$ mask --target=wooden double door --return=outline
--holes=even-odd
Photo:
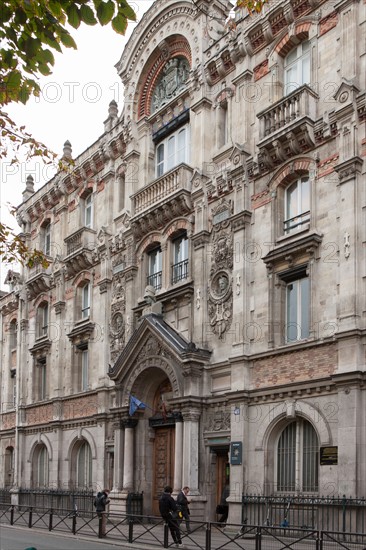
[[[153,492],[152,513],[155,515],[159,515],[159,505],[158,501],[160,496],[163,491],[165,486],[169,485],[173,488],[174,478],[175,441],[175,425],[170,426],[156,427],[155,432],[153,459]]]

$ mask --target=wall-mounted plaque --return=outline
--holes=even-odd
[[[320,448],[320,465],[337,465],[338,463],[338,447],[336,446],[326,446]]]
[[[242,463],[242,442],[231,442],[230,451],[230,464],[233,465],[241,465]]]

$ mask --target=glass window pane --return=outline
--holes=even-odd
[[[307,55],[303,57],[302,62],[302,73],[301,80],[302,78],[301,84],[310,84],[310,54],[305,54]]]
[[[319,444],[316,432],[310,423],[303,421],[303,445],[302,468],[302,491],[309,491],[313,492],[318,490],[318,475],[319,453]]]
[[[310,297],[309,286],[310,288],[309,282],[309,278],[307,277],[300,280],[301,296],[301,338],[309,338],[309,309]]]
[[[309,179],[305,178],[301,180],[301,212],[306,212],[310,210],[310,188]]]
[[[286,306],[287,313],[286,318],[286,340],[289,342],[296,341],[298,338],[298,302],[297,304],[298,286],[297,281],[295,281],[287,285]]]
[[[174,263],[177,263],[186,260],[188,257],[188,241],[187,237],[184,236],[179,238],[174,241]]]
[[[164,172],[164,144],[160,144],[157,149],[157,164],[156,168],[157,173],[157,177],[160,177]]]
[[[294,183],[296,184],[292,184],[287,190],[287,194],[286,213],[286,219],[290,219],[294,217],[298,214],[298,189],[297,182]]]
[[[90,228],[92,224],[92,195],[89,195],[85,200],[85,219],[84,223],[86,227]]]
[[[39,366],[39,399],[42,400],[46,398],[46,378],[47,374],[46,370],[46,366],[47,365],[43,364]]]
[[[301,43],[302,53],[305,53],[309,51],[310,49],[310,42],[307,40],[306,40]]]
[[[90,312],[90,284],[86,284],[82,289],[82,317],[84,318],[89,316]]]
[[[48,331],[48,317],[49,311],[48,304],[46,304],[42,309],[42,335],[46,335]]]
[[[180,130],[178,134],[177,155],[176,164],[179,164],[183,162],[186,162],[186,130],[185,128],[181,130]]]
[[[88,373],[89,367],[88,354],[88,350],[83,350],[82,353],[82,362],[81,383],[81,390],[84,391],[88,389]]]
[[[277,455],[277,491],[291,491],[295,490],[296,484],[296,422],[291,422],[283,431],[278,442]]]
[[[49,223],[45,228],[44,231],[44,252],[46,255],[50,254],[51,236],[51,227]]]
[[[167,147],[168,145],[167,154],[167,170],[169,170],[175,166],[176,165],[176,161],[175,154],[176,156],[175,149],[175,137],[173,134],[168,140],[168,142]]]

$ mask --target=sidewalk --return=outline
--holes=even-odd
[[[74,535],[69,531],[61,530],[46,531],[51,535],[54,534],[65,539],[77,539],[90,543],[94,546],[99,543],[105,545],[116,546],[120,549],[125,550],[147,550],[160,549],[164,548],[164,530],[163,525],[146,524],[142,525],[134,525],[133,534],[134,542],[128,543],[128,525],[125,525],[123,530],[120,529],[121,526],[114,526],[108,521],[107,528],[107,536],[99,539],[96,534],[86,533],[79,531]],[[220,529],[215,528],[211,532],[211,550],[216,550],[222,548],[225,550],[254,550],[255,546],[255,540],[246,538],[235,538],[235,541],[229,540],[235,537],[234,533],[226,534]],[[182,536],[183,548],[190,550],[198,549],[202,550],[206,550],[206,530],[198,527],[194,532],[188,535],[183,529]],[[16,525],[7,527],[21,530],[42,533],[46,532],[44,528],[34,527],[30,529],[24,525]],[[169,533],[168,543],[170,548],[176,548]]]

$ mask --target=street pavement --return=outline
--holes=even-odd
[[[124,548],[131,548],[131,546],[123,547],[117,540],[109,541],[87,537],[82,537],[66,534],[58,534],[54,532],[51,533],[47,531],[33,528],[31,529],[12,526],[7,526],[2,524],[0,527],[0,550],[25,550],[26,548],[33,547],[37,550],[112,550],[115,548],[123,549]]]

